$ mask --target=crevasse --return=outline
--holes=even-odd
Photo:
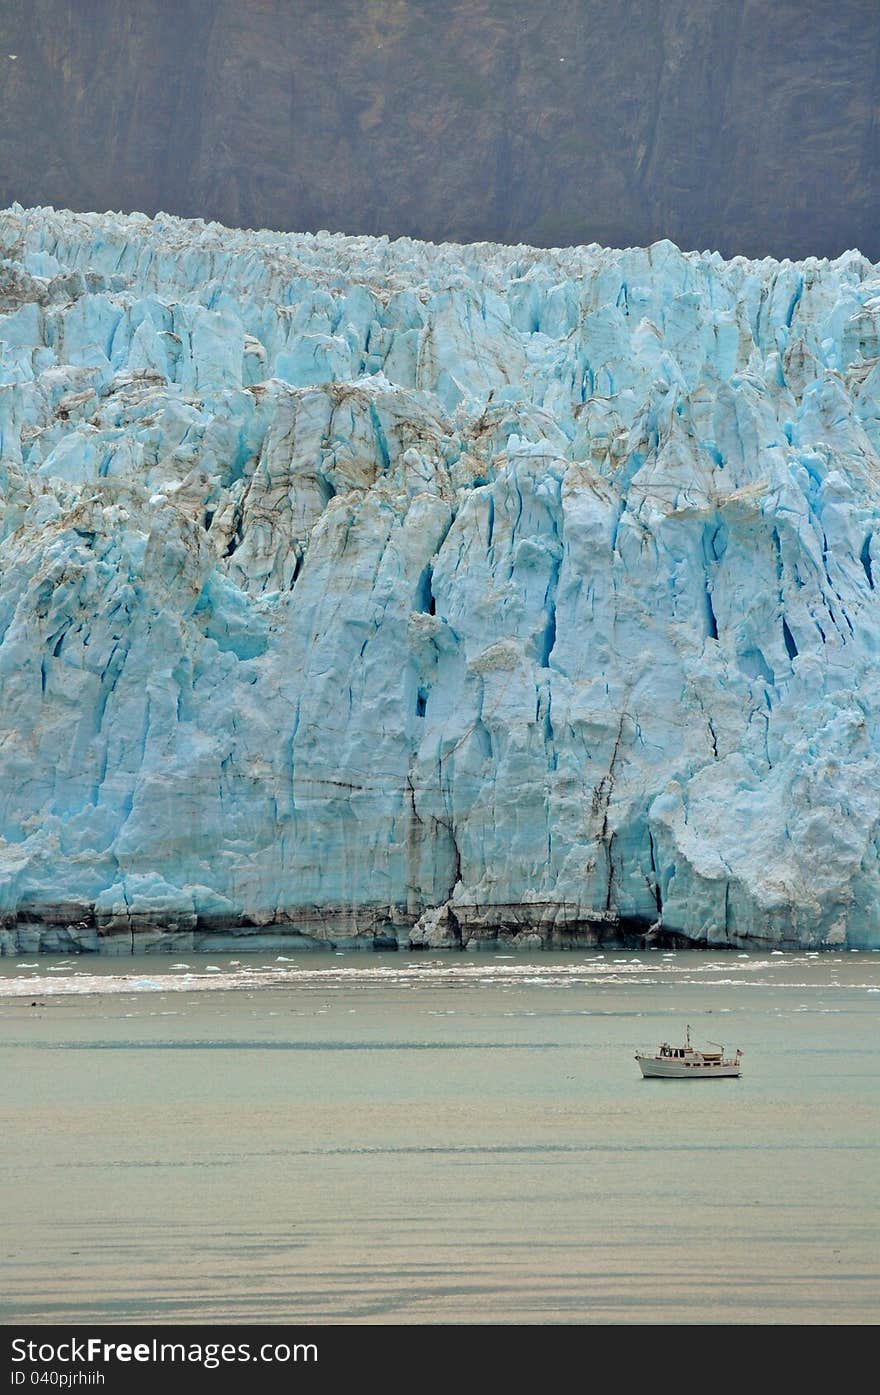
[[[831,262],[728,261],[661,243],[645,249],[555,249],[239,231],[166,217],[12,209],[0,216],[0,940],[7,951],[286,944],[566,945],[647,936],[714,944],[880,945],[877,562],[880,515],[880,272],[855,251]]]

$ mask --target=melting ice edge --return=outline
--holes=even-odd
[[[880,273],[859,254],[796,263],[681,252],[667,241],[645,249],[551,249],[240,231],[170,218],[13,209],[0,216],[0,943],[5,951],[336,945],[473,946],[497,940],[528,948],[661,939],[711,945],[880,945],[878,709],[880,438]]]

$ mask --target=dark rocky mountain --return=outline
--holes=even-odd
[[[0,0],[0,202],[169,212],[249,226],[413,235],[430,239],[645,244],[665,235],[684,247],[716,248],[725,254],[832,255],[852,246],[880,259],[880,4],[875,0],[508,0],[140,0]]]

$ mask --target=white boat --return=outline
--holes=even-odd
[[[655,1054],[636,1053],[635,1057],[645,1078],[691,1079],[714,1078],[738,1078],[741,1073],[741,1061],[742,1053],[738,1048],[734,1057],[725,1057],[723,1047],[716,1043],[707,1043],[708,1049],[699,1050],[692,1046],[689,1025],[686,1030],[686,1045],[674,1046],[663,1042]]]

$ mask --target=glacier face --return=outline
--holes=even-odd
[[[880,945],[880,609],[880,272],[854,251],[833,262],[727,261],[674,248],[557,250],[236,231],[162,216],[83,215],[14,206],[0,215],[0,937],[6,949],[110,949],[279,944],[574,944],[655,930],[708,944]]]

